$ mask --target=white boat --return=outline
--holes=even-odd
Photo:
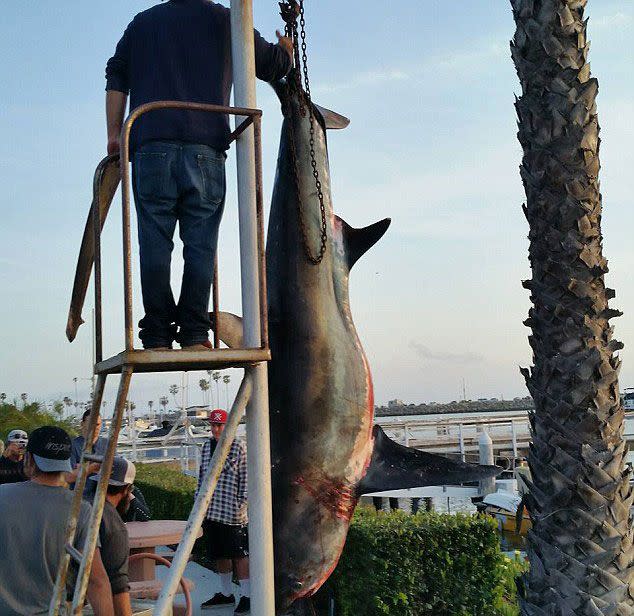
[[[481,502],[476,505],[479,510],[493,517],[497,520],[500,530],[512,533],[516,533],[516,516],[522,500],[522,497],[517,493],[510,492],[505,490],[498,490],[497,492],[486,495]],[[526,534],[531,527],[531,521],[528,512],[524,508],[519,533],[522,536],[526,536]]]

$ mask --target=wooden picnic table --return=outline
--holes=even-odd
[[[154,553],[157,546],[175,545],[179,543],[187,525],[187,521],[173,520],[153,520],[141,522],[126,522],[129,538],[130,554],[149,552]],[[156,579],[155,571],[156,565],[155,560],[143,559],[130,564],[129,573],[129,581],[144,581]],[[202,527],[197,536],[202,536]]]

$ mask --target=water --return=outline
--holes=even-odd
[[[511,410],[509,411],[491,411],[475,412],[453,413],[428,414],[410,415],[386,416],[375,416],[375,421],[381,425],[393,423],[412,422],[428,421],[433,422],[439,422],[443,420],[457,420],[461,419],[470,420],[478,419],[486,417],[510,417],[527,418],[527,411],[523,410]]]

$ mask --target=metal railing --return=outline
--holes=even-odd
[[[232,115],[245,118],[231,135],[230,143],[234,141],[248,128],[253,124],[254,151],[256,166],[256,181],[257,259],[259,290],[258,294],[259,306],[260,343],[258,347],[244,347],[249,348],[268,349],[268,332],[265,255],[261,159],[261,110],[181,101],[156,101],[139,106],[129,115],[123,127],[121,135],[122,217],[124,277],[124,330],[126,351],[134,351],[134,331],[133,308],[131,232],[130,211],[130,179],[129,168],[130,160],[129,147],[131,131],[134,124],[142,115],[156,110],[175,109]],[[93,208],[95,255],[95,350],[96,364],[103,361],[101,254],[101,222],[98,201]],[[212,289],[214,321],[218,323],[219,303],[217,258],[214,267],[214,280]],[[214,327],[214,347],[219,349],[218,328]]]
[[[526,448],[530,438],[529,423],[527,414],[518,413],[509,415],[466,418],[464,417],[434,419],[389,421],[389,418],[376,418],[386,432],[405,445],[448,453],[458,453],[464,462],[471,452],[478,451],[478,437],[484,430],[490,435],[497,450],[510,450],[515,458],[519,456],[521,450]]]

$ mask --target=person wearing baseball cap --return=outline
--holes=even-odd
[[[99,437],[102,425],[102,419],[100,415],[97,416],[96,423],[92,434],[88,435],[90,409],[87,409],[82,416],[80,427],[81,429],[81,434],[72,440],[71,453],[71,465],[73,469],[66,479],[73,490],[79,473],[80,468],[79,464],[81,459],[85,441],[88,439],[89,443],[89,453],[98,455],[105,456],[108,444],[108,439],[100,436]],[[86,480],[83,496],[89,503],[93,503],[96,486],[94,482]],[[100,465],[97,461],[88,465],[88,476],[90,477],[99,471]]]
[[[28,479],[24,470],[24,454],[26,446],[28,442],[28,435],[24,430],[18,429],[14,429],[9,432],[7,438],[6,446],[0,460],[0,484],[12,483],[25,481]]]
[[[73,496],[66,486],[65,475],[70,469],[71,440],[63,429],[53,426],[43,426],[32,432],[27,445],[24,459],[25,471],[31,481],[0,485],[0,544],[4,553],[12,557],[0,559],[0,614],[7,616],[47,614],[58,569],[65,550],[66,532]],[[99,548],[96,548],[88,585],[87,597],[96,616],[113,615],[113,607],[107,575],[102,562]],[[90,505],[84,502],[81,506],[74,543],[75,548],[82,552],[89,527]]]
[[[207,546],[209,559],[215,561],[221,584],[222,590],[201,605],[201,609],[213,608],[233,605],[235,600],[232,582],[232,571],[236,574],[240,587],[240,599],[233,614],[247,614],[250,610],[250,594],[248,548],[247,487],[247,467],[246,446],[242,440],[236,438],[231,445],[226,461],[223,467],[203,524],[204,533],[208,538]],[[202,450],[197,493],[206,474],[218,441],[225,427],[229,415],[222,409],[213,409],[208,416],[211,426],[211,438],[204,443]]]
[[[136,472],[134,464],[122,457],[115,457],[109,478],[100,531],[101,553],[104,566],[110,582],[114,608],[117,615],[131,614],[129,575],[128,569],[129,547],[129,540],[127,528],[122,518],[122,514],[129,506],[132,498],[132,490]],[[102,476],[101,469],[98,474],[90,477],[93,482],[98,482]]]

